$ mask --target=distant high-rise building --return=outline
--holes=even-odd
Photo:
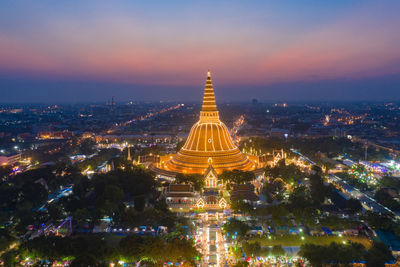
[[[110,105],[110,111],[112,116],[116,115],[115,114],[115,107],[114,96],[112,96],[112,99]]]
[[[129,161],[133,160],[131,158],[130,148],[131,147],[127,146],[127,160]]]

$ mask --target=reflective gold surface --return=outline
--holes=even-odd
[[[192,127],[188,137],[183,147],[174,157],[161,167],[166,170],[184,173],[204,173],[211,163],[218,174],[225,170],[231,170],[235,169],[244,170],[250,170],[255,168],[255,163],[250,160],[246,155],[242,154],[232,140],[228,130],[224,123],[220,121],[215,99],[210,73],[208,71],[202,108],[200,115],[200,120]]]

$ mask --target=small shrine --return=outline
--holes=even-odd
[[[206,171],[204,176],[205,182],[205,187],[208,188],[217,188],[218,186],[218,178],[217,173],[211,164],[210,164]]]

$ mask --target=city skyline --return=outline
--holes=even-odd
[[[396,93],[400,86],[400,52],[397,48],[400,43],[399,19],[395,13],[400,4],[395,1],[343,1],[329,2],[308,1],[301,4],[292,1],[283,3],[255,1],[248,3],[234,2],[202,3],[157,2],[153,3],[89,1],[83,3],[72,1],[49,5],[45,2],[3,1],[0,5],[0,89],[2,103],[35,102],[71,102],[104,101],[114,95],[116,99],[143,100],[162,100],[195,101],[201,96],[205,70],[211,69],[218,88],[216,98],[222,101],[248,100],[256,98],[262,101],[369,100],[399,100]]]
[[[272,1],[255,0],[187,1],[78,0],[60,1],[2,0],[0,4],[0,266],[88,266],[135,267],[142,266],[243,267],[278,266],[283,267],[360,266],[371,267],[400,266],[400,38],[400,0]]]

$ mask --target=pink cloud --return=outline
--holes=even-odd
[[[228,33],[217,25],[209,30],[198,25],[143,25],[134,19],[116,16],[89,18],[83,26],[80,21],[59,19],[57,23],[51,24],[38,36],[22,36],[0,35],[0,68],[10,71],[20,71],[42,75],[137,83],[175,85],[182,85],[202,82],[205,71],[209,68],[214,72],[220,83],[263,84],[301,80],[314,80],[336,78],[351,78],[386,74],[399,72],[400,51],[398,47],[400,40],[397,17],[392,14],[387,15],[390,19],[380,19],[387,14],[374,14],[374,7],[366,6],[328,24],[323,25],[301,35],[297,34],[294,29],[284,34],[261,28],[248,30],[243,26],[231,25],[238,30],[230,28]],[[292,37],[283,41],[285,35]]]

